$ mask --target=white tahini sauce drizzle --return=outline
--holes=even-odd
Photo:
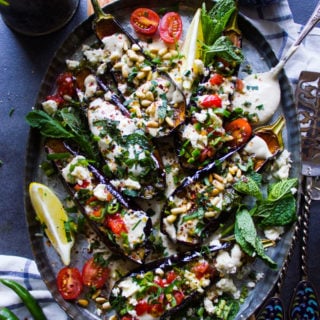
[[[258,119],[257,126],[266,123],[272,116],[275,112],[278,107],[280,102],[281,94],[280,88],[277,77],[272,71],[268,72],[250,75],[244,78],[243,82],[245,87],[243,92],[236,92],[234,96],[233,103],[234,108],[241,108],[245,111],[257,115]]]

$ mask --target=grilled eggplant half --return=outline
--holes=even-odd
[[[219,159],[212,162],[203,168],[195,172],[192,176],[186,177],[179,187],[174,191],[168,199],[162,211],[161,218],[161,230],[174,242],[193,246],[201,244],[204,239],[207,235],[218,227],[220,222],[228,218],[228,216],[239,203],[240,198],[237,192],[233,189],[233,184],[240,179],[246,179],[246,171],[260,171],[266,163],[280,152],[283,148],[282,132],[285,122],[284,116],[280,116],[273,124],[255,129],[253,137],[246,144],[234,149]]]
[[[120,24],[111,14],[104,13],[97,2],[92,1],[96,17],[93,26],[95,32],[102,44],[103,60],[101,65],[99,66],[100,70],[106,70],[105,66],[108,65],[107,72],[111,73],[118,90],[118,94],[123,98],[123,103],[127,106],[132,118],[135,118],[146,131],[153,137],[160,137],[168,135],[182,123],[185,119],[185,111],[186,103],[184,95],[177,85],[165,71],[160,71],[149,56],[146,55],[142,47]]]
[[[143,267],[133,271],[116,282],[111,292],[110,299],[110,303],[120,317],[128,316],[133,319],[163,319],[167,316],[173,315],[187,305],[191,300],[194,301],[202,297],[206,289],[213,285],[219,278],[219,272],[216,271],[214,264],[214,254],[218,251],[228,248],[228,244],[222,244],[224,245],[208,247],[204,252],[196,251],[176,255],[144,265]]]
[[[68,191],[80,211],[85,217],[92,228],[112,252],[122,255],[137,263],[143,263],[148,253],[148,238],[152,231],[152,225],[151,220],[144,211],[136,208],[114,189],[97,170],[89,162],[84,156],[76,154],[60,140],[51,139],[47,141],[45,147],[47,152],[57,168]]]
[[[233,183],[242,176],[241,163],[241,159],[235,156],[230,153],[221,160],[211,164],[210,169],[206,168],[190,177],[186,178],[182,183],[169,197],[161,213],[161,229],[173,242],[191,246],[196,246],[200,245],[210,232],[218,228],[220,223],[225,219],[227,219],[239,202],[239,196],[232,187]]]

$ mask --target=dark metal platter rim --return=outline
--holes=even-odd
[[[35,214],[31,205],[28,191],[29,183],[37,180],[37,173],[42,146],[42,140],[37,131],[33,129],[30,129],[26,154],[26,160],[24,186],[24,196],[25,210],[29,234],[32,248],[35,260],[42,278],[55,299],[62,309],[73,319],[102,319],[73,303],[69,303],[62,298],[57,289],[56,284],[56,276],[53,270],[54,261],[47,256],[43,240],[35,235],[40,232],[40,228],[35,218]],[[56,52],[49,66],[42,82],[36,102],[35,107],[38,108],[41,102],[51,91],[57,75],[65,69],[65,60],[74,52],[89,38],[93,36],[92,26],[93,16],[91,16],[73,30]],[[294,164],[292,176],[297,176],[301,182],[300,171],[301,164],[300,155],[300,136],[298,131],[299,125],[295,108],[294,107],[292,91],[289,81],[283,71],[280,76],[280,80],[282,92],[282,109],[285,115],[287,123],[290,123],[289,129],[290,143]],[[237,319],[249,318],[263,302],[271,291],[280,273],[280,268],[277,272],[268,270],[265,276],[269,280],[268,289],[265,289],[266,283],[259,282],[255,290],[255,296],[246,300],[239,313]],[[240,28],[243,32],[245,38],[258,44],[256,49],[266,60],[270,67],[276,64],[277,60],[269,44],[257,29],[244,17],[240,15],[239,24]],[[138,7],[144,5],[150,7],[159,7],[158,1],[139,0],[129,1],[121,0],[113,3],[106,6],[104,9],[116,16],[123,9]],[[282,240],[282,249],[280,253],[276,251],[272,256],[283,262],[278,266],[281,268],[285,261],[292,243],[293,226],[285,235]],[[171,7],[179,6],[182,8],[195,9],[201,6],[203,1],[177,1],[163,0],[160,7]]]

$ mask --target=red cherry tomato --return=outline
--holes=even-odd
[[[172,270],[168,272],[166,276],[166,281],[169,285],[170,284],[175,280],[177,276],[175,272]]]
[[[200,261],[194,266],[193,266],[192,270],[195,274],[197,278],[197,279],[201,279],[204,275],[210,271],[210,267],[208,262],[206,261]]]
[[[150,9],[146,8],[139,8],[135,10],[134,10],[130,18],[130,22],[132,26],[137,33],[145,34],[146,35],[151,35],[153,34],[157,31],[160,19],[157,13]]]
[[[86,261],[84,265],[82,272],[82,281],[84,285],[96,288],[97,289],[103,287],[109,276],[109,268],[103,266],[95,262],[93,257]]]
[[[227,133],[232,135],[234,139],[229,142],[230,146],[233,147],[238,147],[242,145],[248,141],[252,134],[252,128],[250,124],[247,119],[243,118],[239,118],[235,120],[234,120],[224,126]]]
[[[117,214],[108,215],[107,218],[106,223],[108,227],[114,234],[119,235],[122,233],[126,233],[128,232],[125,224],[124,221],[119,213],[115,213]]]
[[[213,74],[210,78],[209,81],[211,85],[221,85],[223,83],[224,79],[222,75],[217,73]]]
[[[139,301],[135,307],[135,310],[138,316],[140,316],[149,311],[149,305],[147,301],[142,300],[140,301]]]
[[[161,19],[159,26],[159,30],[161,39],[167,43],[172,44],[176,42],[180,39],[182,32],[182,22],[181,18],[179,14],[175,12],[167,12]]]
[[[238,78],[236,80],[236,91],[241,92],[243,92],[244,88],[244,84],[243,80],[242,80]]]
[[[57,79],[58,90],[57,88],[58,94],[62,97],[64,97],[66,95],[72,97],[74,96],[76,92],[75,87],[74,79],[72,73],[68,72],[66,72],[61,74],[60,74]]]
[[[134,320],[134,317],[130,315],[126,315],[122,317],[121,316],[121,320]]]
[[[173,294],[174,297],[176,301],[176,305],[178,305],[182,303],[184,298],[184,296],[183,292],[179,291],[175,291]]]
[[[154,284],[155,282],[158,286],[162,287],[165,287],[166,283],[166,280],[158,277],[157,276],[154,280]]]
[[[216,94],[212,94],[204,97],[200,103],[200,106],[204,108],[220,108],[222,105],[222,101],[220,97]]]
[[[154,304],[150,304],[149,307],[148,313],[152,315],[152,316],[156,318],[161,316],[163,314],[164,310],[162,303],[156,303]]]
[[[57,278],[57,284],[58,290],[62,296],[65,300],[72,300],[78,298],[78,297],[82,291],[83,287],[80,271],[76,268],[69,267],[65,267],[59,271]]]

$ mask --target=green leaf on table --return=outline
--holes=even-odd
[[[58,120],[56,120],[49,115],[45,112],[41,110],[36,110],[29,112],[26,117],[26,120],[31,127],[39,129],[41,134],[42,135],[46,137],[62,139],[73,138],[74,136],[73,134],[65,129]]]

